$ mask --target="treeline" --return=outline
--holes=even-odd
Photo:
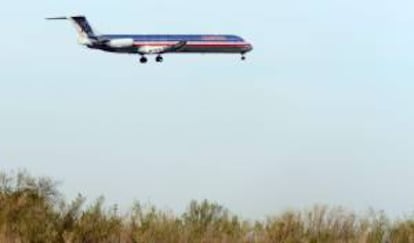
[[[49,178],[35,178],[24,172],[9,175],[0,171],[0,242],[10,243],[61,243],[170,243],[232,243],[249,242],[324,243],[338,242],[343,243],[354,242],[359,243],[398,242],[405,243],[414,242],[414,217],[394,222],[381,212],[371,212],[362,217],[339,207],[331,208],[323,206],[316,206],[309,210],[286,212],[263,221],[251,222],[240,219],[218,204],[207,201],[198,202],[194,201],[190,203],[185,213],[178,215],[136,203],[126,214],[121,214],[116,206],[106,207],[103,198],[99,198],[96,202],[90,205],[85,205],[85,198],[80,195],[71,202],[65,202],[57,188],[57,184]]]

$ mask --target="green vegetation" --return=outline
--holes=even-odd
[[[337,242],[343,243],[354,242],[358,243],[369,242],[414,242],[414,218],[397,221],[392,221],[380,212],[369,212],[367,216],[361,217],[341,208],[331,208],[323,206],[316,206],[312,209],[299,212],[287,212],[264,221],[250,222],[240,219],[218,204],[206,201],[200,202],[193,201],[189,205],[185,213],[179,216],[172,213],[159,210],[154,207],[145,207],[138,203],[124,216],[119,213],[116,206],[110,207],[105,207],[103,198],[99,198],[96,202],[89,206],[85,205],[85,198],[80,195],[70,203],[64,201],[61,196],[54,181],[47,178],[34,178],[25,172],[20,172],[11,176],[0,172],[0,242],[32,243],[52,242],[113,243],[166,243],[173,242],[181,243],[274,242],[296,243]]]

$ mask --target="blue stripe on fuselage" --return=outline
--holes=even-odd
[[[235,35],[103,35],[100,37],[108,39],[113,39],[128,38],[133,39],[136,41],[205,41],[209,42],[214,41],[227,42],[225,41],[237,42],[241,42],[245,41],[240,37]]]

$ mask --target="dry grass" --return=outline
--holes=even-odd
[[[356,215],[352,212],[339,207],[316,206],[308,210],[286,212],[278,216],[270,217],[262,222],[248,222],[240,219],[218,204],[206,201],[198,202],[194,201],[190,203],[185,213],[178,216],[172,213],[159,210],[154,207],[144,207],[137,202],[127,215],[121,216],[116,207],[105,208],[103,198],[99,198],[96,202],[89,206],[85,206],[85,198],[79,195],[76,199],[69,203],[63,201],[57,189],[56,183],[47,178],[34,178],[25,172],[20,172],[11,176],[0,172],[0,242],[10,243],[46,243],[50,242],[75,243],[170,243],[239,243],[272,242],[291,243],[336,242],[341,243],[414,242],[414,218],[408,218],[397,221],[391,221],[384,213],[371,211],[364,217]]]

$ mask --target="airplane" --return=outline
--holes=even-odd
[[[68,20],[73,23],[77,31],[79,44],[83,45],[91,49],[95,49],[115,53],[140,54],[140,63],[144,64],[148,62],[147,55],[156,55],[155,61],[159,63],[163,62],[163,55],[169,53],[226,53],[241,54],[241,60],[246,60],[245,54],[253,50],[253,46],[242,38],[235,35],[212,35],[208,34],[200,35],[143,35],[121,34],[110,34],[98,35],[93,29],[85,16],[72,16],[68,17],[59,17],[45,18],[48,20]]]

